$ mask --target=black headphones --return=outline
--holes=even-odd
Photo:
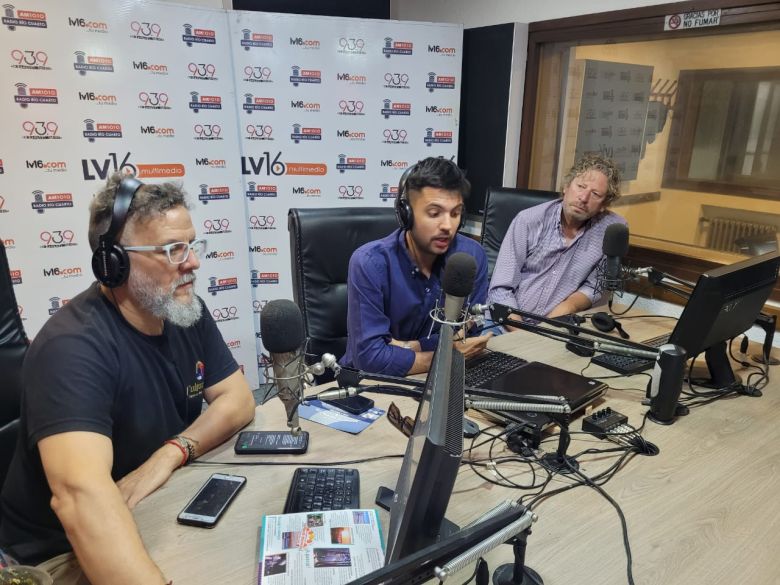
[[[598,312],[591,315],[591,324],[598,330],[604,332],[610,332],[616,328],[621,338],[626,339],[630,338],[629,334],[625,331],[620,323],[612,316],[605,312]]]
[[[414,222],[413,210],[408,197],[407,186],[408,177],[417,170],[423,161],[419,161],[404,171],[399,181],[397,196],[394,203],[394,209],[399,227],[404,230],[409,231],[413,228]],[[439,158],[447,161],[456,171],[461,178],[465,176],[462,170],[451,160],[440,157]],[[465,209],[458,226],[458,231],[462,228],[465,222]]]
[[[127,176],[122,179],[117,187],[113,209],[112,220],[106,232],[100,236],[97,246],[93,253],[91,266],[94,274],[99,282],[109,288],[115,288],[120,286],[128,279],[130,267],[130,261],[127,251],[115,240],[125,224],[129,210],[135,194],[144,184],[133,176]]]

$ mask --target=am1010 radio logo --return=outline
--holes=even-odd
[[[240,45],[247,51],[254,47],[257,48],[272,48],[274,45],[274,39],[273,34],[261,33],[255,33],[250,29],[242,29],[242,37],[240,40]]]
[[[228,186],[216,186],[210,187],[206,184],[200,184],[198,198],[204,205],[209,203],[209,201],[220,200],[226,200],[230,198],[230,191]]]
[[[16,27],[47,28],[46,13],[41,11],[24,10],[22,9],[16,10],[14,5],[10,4],[3,4],[3,11],[2,23],[7,27],[9,31],[15,31]]]

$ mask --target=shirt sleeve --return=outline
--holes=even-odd
[[[514,294],[519,285],[522,269],[524,265],[528,247],[528,226],[519,213],[512,222],[508,231],[501,245],[487,295],[489,303],[496,303],[518,308]]]
[[[43,438],[64,432],[77,431],[95,432],[112,438],[113,414],[117,388],[116,373],[119,369],[118,359],[112,347],[97,347],[98,342],[79,335],[59,335],[48,340],[24,363],[25,406],[28,422],[27,444],[31,449]]]
[[[411,369],[415,359],[415,354],[413,350],[390,345],[390,320],[384,311],[384,289],[389,286],[389,277],[386,265],[378,259],[358,252],[351,257],[348,276],[348,333],[354,367],[373,373],[403,376]]]
[[[577,291],[585,295],[591,302],[591,306],[598,304],[602,296],[601,292],[596,293],[597,283],[597,277],[599,262],[593,268]]]
[[[484,251],[481,246],[476,248],[474,255],[477,262],[477,270],[473,292],[469,300],[469,304],[486,304],[488,296],[488,284],[487,273],[488,267],[487,258]],[[482,334],[478,327],[470,327],[467,336],[476,336]]]

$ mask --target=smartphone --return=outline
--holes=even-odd
[[[308,447],[309,433],[302,430],[296,437],[288,431],[241,431],[233,448],[236,454],[298,454],[305,453]]]
[[[322,401],[328,404],[332,405],[349,413],[354,414],[361,414],[374,407],[374,400],[358,395],[342,399],[330,400]]]
[[[214,473],[205,483],[177,517],[177,521],[182,524],[208,528],[213,528],[241,488],[246,484],[246,477],[240,476]]]

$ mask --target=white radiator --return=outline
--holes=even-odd
[[[709,220],[709,227],[707,239],[707,248],[729,252],[740,253],[740,248],[736,241],[740,238],[755,236],[766,235],[768,239],[774,239],[777,232],[777,226],[745,221],[717,217]]]

